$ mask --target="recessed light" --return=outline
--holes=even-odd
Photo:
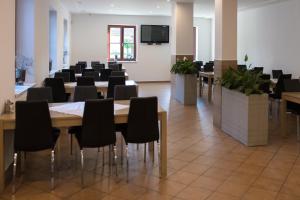
[[[112,4],[110,4],[110,7],[114,7],[115,6],[112,2]]]
[[[160,9],[160,5],[157,5],[156,8],[159,9]]]

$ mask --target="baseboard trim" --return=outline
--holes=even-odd
[[[135,81],[138,83],[171,83],[171,81]]]

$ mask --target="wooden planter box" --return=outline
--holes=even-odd
[[[234,138],[238,140],[244,144],[248,146],[253,146],[268,145],[268,97],[266,94],[260,95],[254,95],[246,96],[246,95],[234,90],[230,90],[222,87],[222,120],[221,124],[222,130]]]
[[[192,74],[188,74],[184,75],[176,74],[175,83],[175,99],[179,101],[181,103],[185,105],[196,105],[197,101],[197,75]]]

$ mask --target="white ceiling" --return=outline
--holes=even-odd
[[[173,0],[61,0],[65,6],[70,12],[75,13],[111,14],[128,15],[154,15],[171,16],[171,4]],[[195,3],[194,9],[195,17],[206,17],[211,18],[214,14],[214,0],[179,0],[181,1],[185,1],[187,2],[194,1]],[[239,4],[239,9],[246,9],[254,7],[257,7],[276,2],[286,1],[288,0],[238,0]]]

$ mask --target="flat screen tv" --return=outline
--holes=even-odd
[[[169,43],[169,26],[165,25],[141,25],[141,43]]]

